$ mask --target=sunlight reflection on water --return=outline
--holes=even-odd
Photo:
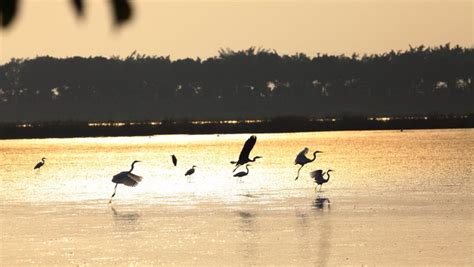
[[[237,159],[243,144],[250,134],[215,135],[167,135],[144,137],[117,137],[21,140],[1,140],[1,201],[63,201],[106,200],[113,191],[112,176],[121,171],[128,171],[133,160],[142,160],[135,166],[134,173],[145,178],[135,189],[119,185],[115,201],[126,201],[179,203],[183,201],[199,201],[208,199],[227,202],[239,201],[244,196],[255,196],[256,201],[269,201],[308,193],[315,187],[308,174],[311,170],[331,168],[337,170],[323,189],[334,194],[348,194],[366,190],[370,186],[370,192],[376,192],[377,188],[400,187],[422,191],[427,188],[464,184],[468,181],[472,160],[472,153],[466,153],[467,148],[473,148],[474,139],[473,130],[397,131],[325,132],[315,133],[260,134],[251,155],[264,157],[250,167],[250,174],[240,183],[232,174],[233,167],[229,162]],[[302,179],[293,181],[298,167],[294,165],[294,157],[303,147],[325,151],[315,161],[302,168]],[[32,166],[43,156],[47,158],[45,166],[34,172]],[[197,165],[196,171],[188,181],[183,174],[193,165]],[[178,157],[178,166],[174,167],[171,162],[172,153]]]

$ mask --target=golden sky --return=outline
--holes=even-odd
[[[111,55],[127,56],[135,50],[142,54],[170,56],[174,59],[188,57],[207,57],[216,55],[219,48],[244,49],[252,46],[274,49],[281,54],[292,54],[298,52],[314,55],[319,52],[332,54],[379,53],[391,50],[402,50],[422,44],[431,46],[449,43],[469,47],[473,46],[474,33],[473,28],[474,1],[435,0],[336,0],[280,1],[264,0],[256,1],[246,0],[242,1],[220,0],[208,1],[190,0],[186,1],[142,0],[133,1],[135,10],[133,21],[120,28],[113,27],[108,1],[86,0],[86,17],[78,19],[67,0],[23,0],[19,14],[11,28],[0,30],[0,63],[4,63],[14,57],[33,57],[37,55],[68,56]]]

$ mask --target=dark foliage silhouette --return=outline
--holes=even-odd
[[[258,119],[284,117],[375,116],[449,114],[466,114],[474,112],[473,95],[474,49],[470,48],[452,47],[448,44],[434,48],[416,47],[408,50],[375,55],[345,56],[318,55],[312,58],[302,54],[290,55],[279,55],[274,51],[252,48],[240,51],[220,50],[218,56],[205,59],[181,59],[172,61],[169,57],[146,56],[134,52],[126,58],[74,57],[60,59],[47,56],[30,59],[13,59],[0,67],[0,122],[91,121],[132,121],[157,120],[170,125],[176,120]]]
[[[110,2],[114,17],[114,24],[119,25],[129,20],[132,16],[132,7],[128,0],[109,0]],[[2,17],[2,21],[1,26],[5,28],[10,26],[16,16],[19,5],[21,1],[17,0],[0,0],[0,16]],[[86,1],[80,0],[69,0],[73,6],[75,11],[78,16],[84,16],[84,2]]]

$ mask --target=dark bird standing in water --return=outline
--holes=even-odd
[[[195,167],[198,167],[194,165],[193,165],[191,169],[188,170],[185,174],[185,176],[189,176],[193,174],[195,171]]]
[[[245,164],[249,162],[255,162],[256,159],[261,158],[263,158],[261,156],[257,156],[252,159],[248,158],[251,151],[255,145],[257,138],[255,135],[252,135],[245,143],[240,153],[239,158],[237,162],[233,161],[231,161],[232,164],[236,164],[236,168],[232,171],[234,171],[240,166]]]
[[[45,163],[45,159],[47,159],[43,157],[41,160],[41,162],[39,162],[35,165],[34,169],[38,169],[42,167]]]
[[[316,160],[316,154],[319,153],[324,153],[321,151],[315,151],[313,154],[313,159],[310,159],[306,157],[306,153],[307,154],[309,150],[308,148],[304,148],[297,156],[295,160],[295,165],[301,165],[301,166],[298,170],[297,176],[295,179],[296,181],[299,177],[299,175],[300,171],[305,164],[312,162],[315,160]]]
[[[116,184],[114,190],[114,191],[109,202],[110,203],[112,202],[112,198],[114,197],[116,193],[116,189],[118,185],[119,184],[123,184],[127,186],[135,187],[142,179],[142,177],[134,174],[132,172],[134,168],[135,163],[139,162],[141,162],[136,160],[132,163],[130,171],[127,171],[121,172],[113,177],[112,182]]]
[[[174,166],[177,166],[177,159],[175,155],[170,156],[172,157],[172,161]]]
[[[246,170],[247,171],[242,171],[234,174],[233,176],[235,177],[239,177],[240,181],[241,179],[241,178],[249,174],[249,170],[248,167],[252,165],[248,164],[245,166]]]
[[[319,191],[321,191],[322,186],[323,184],[328,182],[330,178],[330,176],[329,172],[333,171],[334,170],[329,170],[326,172],[321,171],[323,170],[315,170],[317,171],[310,172],[310,175],[314,180],[317,185],[316,185],[315,189],[316,191],[318,184],[320,187]],[[327,179],[324,179],[324,174],[327,174]]]

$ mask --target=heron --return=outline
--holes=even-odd
[[[252,135],[245,143],[240,153],[238,161],[231,161],[231,164],[235,164],[237,166],[236,167],[233,171],[233,172],[240,166],[245,164],[249,162],[254,162],[259,158],[263,158],[260,156],[256,156],[252,159],[248,158],[251,151],[255,145],[257,138],[255,135]]]
[[[295,161],[295,165],[301,165],[301,166],[298,170],[297,176],[294,180],[298,180],[300,171],[304,166],[306,164],[314,161],[315,159],[316,161],[316,154],[319,153],[324,153],[321,151],[315,151],[313,154],[313,159],[310,159],[306,157],[306,155],[309,151],[310,150],[306,147],[297,155]]]
[[[239,177],[240,182],[242,178],[243,177],[249,174],[249,170],[248,167],[252,165],[248,164],[246,164],[245,169],[246,167],[246,171],[242,171],[234,174],[233,176],[235,177]]]
[[[112,198],[114,197],[116,193],[116,189],[118,185],[119,184],[123,184],[127,186],[134,187],[142,180],[142,177],[134,174],[132,172],[134,168],[135,163],[137,163],[141,161],[135,160],[131,165],[131,169],[128,171],[121,172],[113,176],[112,182],[116,184],[114,188],[114,191],[110,199],[109,204],[112,202]]]
[[[322,186],[323,184],[328,182],[330,178],[330,172],[335,171],[330,169],[326,172],[321,171],[320,169],[312,172],[310,172],[310,175],[314,180],[317,185],[316,185],[315,189],[316,191],[318,184],[320,187],[319,191],[321,191]],[[327,174],[327,179],[324,179],[324,174]]]
[[[172,157],[172,162],[174,166],[177,166],[177,159],[175,155],[170,156]]]
[[[195,168],[198,166],[193,165],[191,169],[187,170],[187,173],[186,171],[185,176],[189,176],[193,174],[195,172]]]
[[[47,159],[43,157],[40,162],[39,162],[35,165],[34,169],[38,169],[42,167],[45,163],[45,159]]]

